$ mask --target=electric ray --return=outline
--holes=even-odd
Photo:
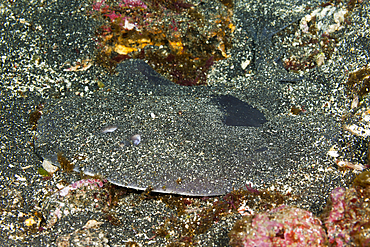
[[[76,96],[70,98],[54,100],[46,103],[43,114],[38,123],[36,145],[37,151],[42,157],[58,165],[57,156],[61,154],[74,164],[76,170],[92,176],[97,175],[117,185],[142,190],[150,187],[157,192],[202,196],[219,195],[251,183],[257,186],[272,182],[277,178],[289,177],[290,173],[307,164],[323,157],[330,144],[330,136],[336,128],[333,121],[328,121],[327,116],[293,116],[279,112],[279,108],[284,100],[280,93],[259,87],[262,93],[261,98],[248,100],[248,91],[232,95],[222,88],[202,87],[182,87],[169,82],[158,74],[141,60],[124,62],[118,66],[119,75],[114,78],[107,87],[85,97]],[[139,135],[139,141],[134,144],[130,138],[135,135]]]

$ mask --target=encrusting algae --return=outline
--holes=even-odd
[[[97,30],[99,44],[96,59],[97,63],[105,67],[112,73],[117,63],[127,59],[143,59],[159,73],[178,84],[187,86],[205,84],[207,72],[215,61],[226,59],[231,48],[232,33],[235,27],[231,20],[233,14],[232,9],[233,1],[214,2],[218,7],[214,13],[202,11],[203,4],[196,5],[182,1],[170,0],[157,1],[153,0],[143,1],[138,0],[106,1],[102,0],[101,2],[95,2],[91,14],[106,23]]]

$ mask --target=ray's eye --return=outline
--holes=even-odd
[[[141,136],[138,134],[134,135],[131,137],[131,141],[132,140],[134,145],[138,145],[139,144],[141,140]]]

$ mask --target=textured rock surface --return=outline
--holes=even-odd
[[[327,240],[326,234],[319,219],[314,216],[308,211],[284,205],[263,213],[257,214],[253,216],[247,216],[237,222],[229,234],[231,246],[243,246],[245,247],[260,246],[326,246]]]
[[[357,176],[354,182],[354,186],[348,189],[338,188],[331,192],[331,207],[325,218],[325,226],[327,229],[330,245],[335,246],[367,246],[370,242],[370,228],[369,224],[370,220],[370,172],[366,171]]]

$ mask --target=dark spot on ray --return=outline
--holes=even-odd
[[[246,103],[233,96],[229,95],[221,95],[216,98],[218,103],[225,112],[225,116],[224,123],[228,126],[242,126],[259,127],[266,122],[265,116],[258,110],[252,107]]]

